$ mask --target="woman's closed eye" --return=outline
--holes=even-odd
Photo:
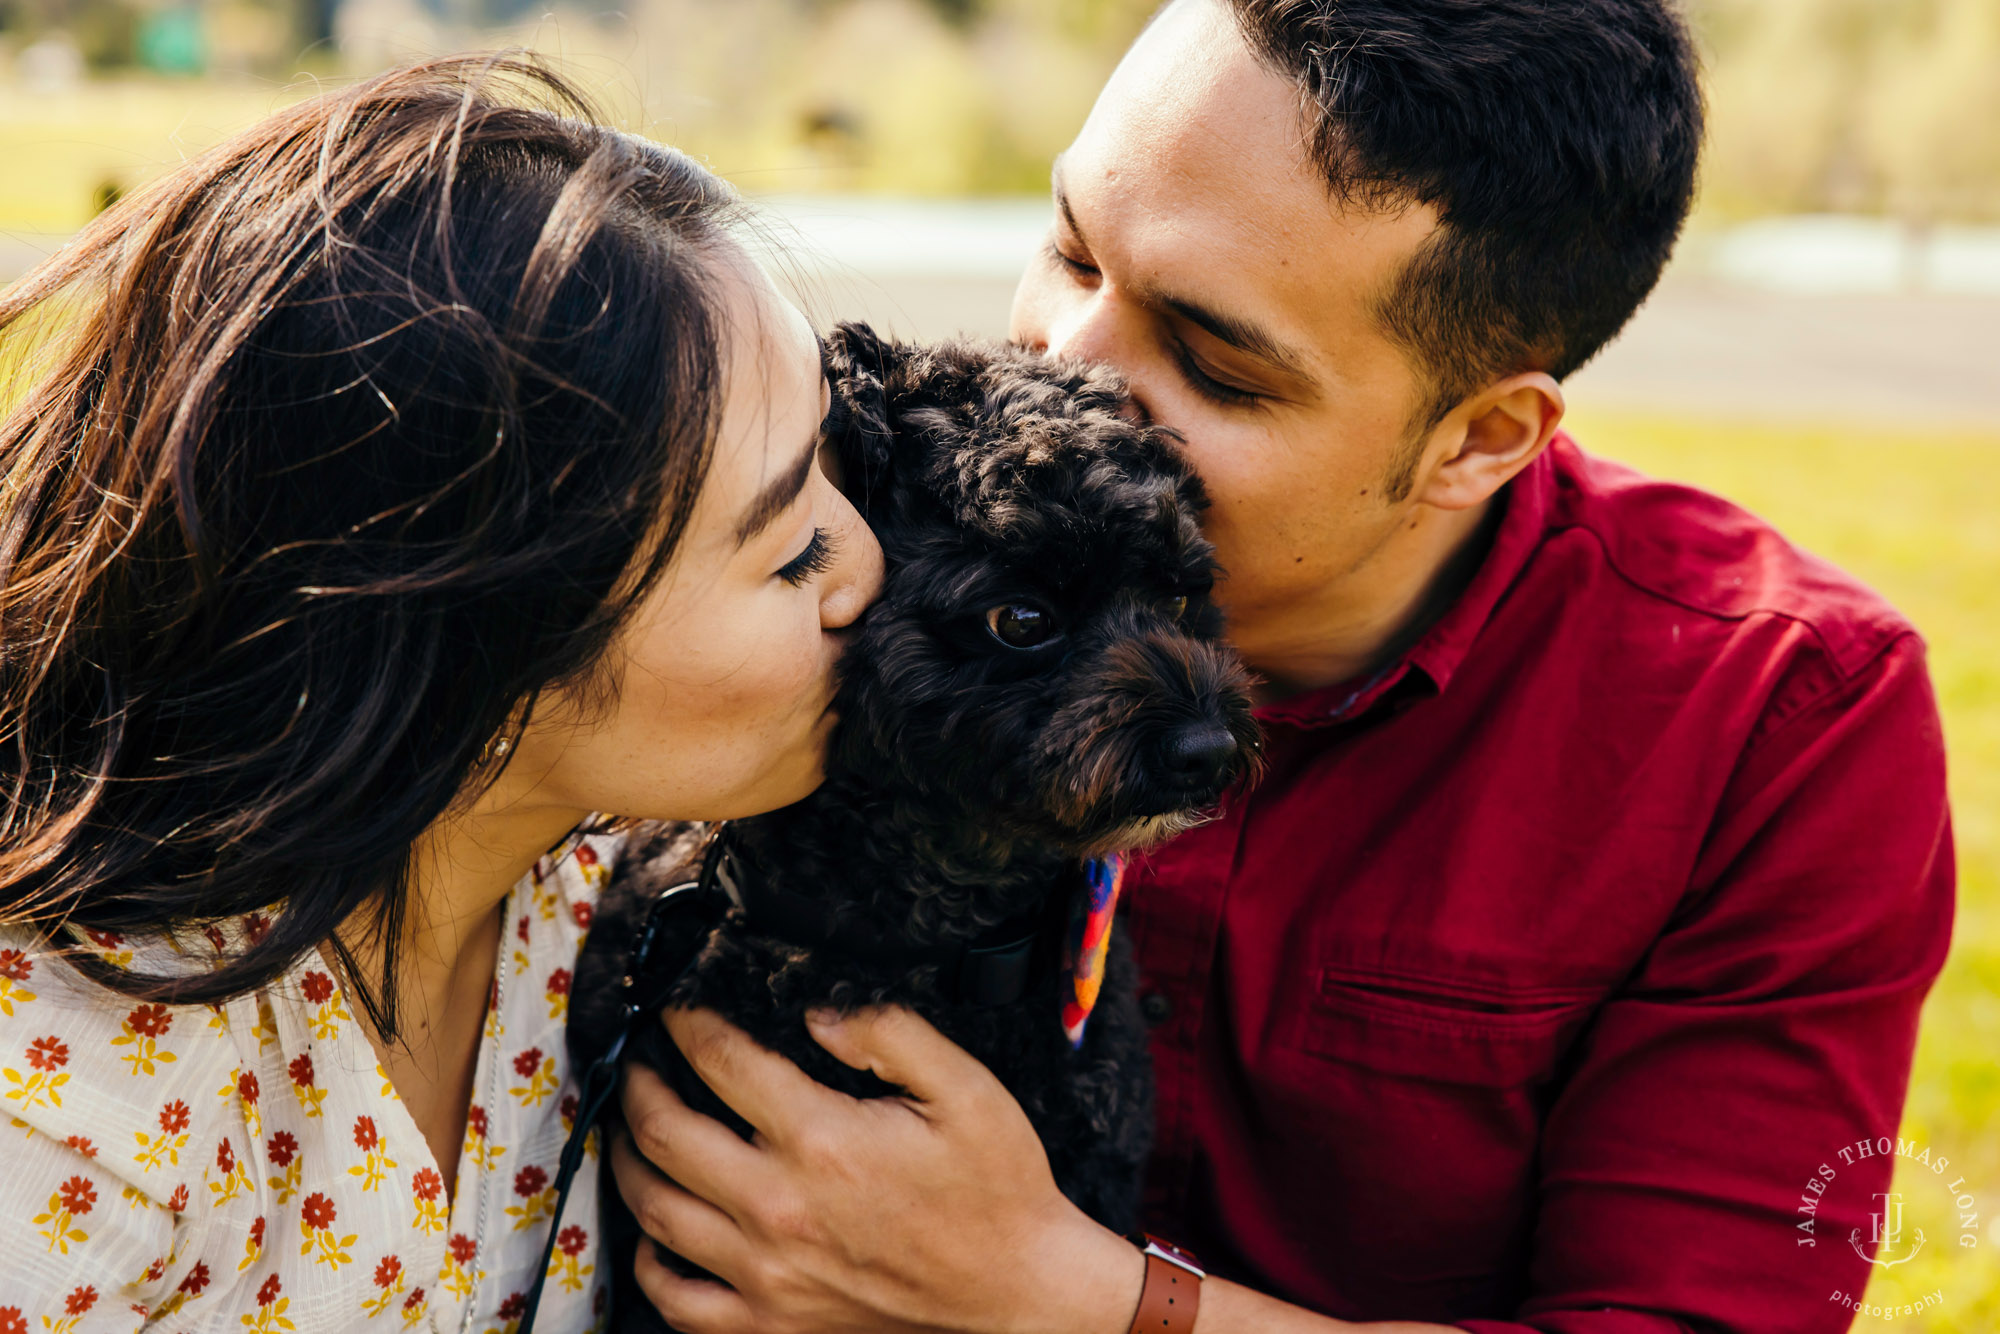
[[[833,535],[823,528],[815,527],[810,539],[800,553],[776,572],[776,576],[794,587],[802,587],[815,576],[830,568],[836,554],[836,543]]]

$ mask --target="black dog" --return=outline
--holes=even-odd
[[[884,546],[887,585],[845,649],[826,784],[796,807],[730,825],[708,857],[708,882],[729,894],[684,894],[656,926],[650,961],[630,983],[648,1017],[634,1026],[626,1054],[658,1069],[692,1107],[748,1130],[694,1075],[650,1014],[662,1004],[711,1007],[823,1083],[864,1098],[897,1091],[838,1062],[808,1036],[802,1017],[812,1006],[908,1005],[989,1066],[1027,1112],[1063,1192],[1104,1225],[1130,1232],[1151,1128],[1150,1077],[1129,949],[1097,960],[1103,991],[1075,1045],[1076,997],[1069,962],[1085,860],[1143,846],[1184,828],[1253,766],[1256,742],[1244,671],[1218,638],[1221,623],[1207,596],[1217,571],[1197,524],[1203,492],[1167,435],[1120,416],[1125,400],[1115,380],[1013,349],[982,345],[900,346],[852,324],[835,331],[827,354],[836,407],[828,424],[852,496]],[[618,1024],[630,949],[662,890],[691,877],[696,844],[684,825],[636,834],[599,908],[571,998],[570,1045],[579,1070],[607,1049]],[[606,1180],[607,1260],[621,1277],[617,1329],[665,1328],[628,1278],[639,1232]]]

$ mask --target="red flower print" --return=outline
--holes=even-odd
[[[413,1193],[417,1198],[427,1201],[435,1201],[441,1193],[443,1184],[441,1176],[434,1168],[425,1167],[418,1170],[412,1178]]]
[[[259,1082],[254,1072],[245,1070],[238,1076],[237,1087],[240,1098],[247,1104],[256,1104],[260,1093]]]
[[[454,1233],[447,1245],[452,1258],[461,1265],[469,1264],[476,1253],[476,1243],[470,1238],[461,1233]]]
[[[220,1141],[217,1148],[216,1161],[217,1170],[226,1176],[233,1172],[235,1165],[235,1160],[233,1148],[228,1138],[224,1137]]]
[[[373,1151],[380,1141],[376,1126],[371,1117],[363,1115],[356,1118],[353,1131],[353,1137],[357,1147],[366,1152]]]
[[[266,1218],[260,1215],[254,1221],[249,1233],[250,1241],[256,1246],[261,1248],[266,1227]]]
[[[274,1302],[280,1294],[282,1286],[279,1276],[275,1273],[269,1275],[259,1289],[257,1295],[257,1302],[260,1307],[267,1306]]]
[[[475,1106],[469,1109],[468,1118],[470,1124],[478,1136],[483,1139],[488,1135],[488,1120],[486,1110],[480,1106]]]
[[[578,1100],[576,1094],[566,1094],[559,1105],[559,1112],[566,1126],[572,1124],[579,1109]]]
[[[188,1204],[189,1192],[188,1186],[184,1183],[176,1187],[170,1196],[168,1203],[170,1211],[178,1213],[186,1210]]]
[[[163,1131],[169,1134],[178,1134],[187,1129],[190,1123],[190,1111],[184,1100],[174,1099],[164,1105],[159,1114],[159,1123]]]
[[[77,1134],[67,1137],[64,1144],[87,1158],[96,1158],[98,1150],[88,1137]]]
[[[514,1058],[513,1067],[517,1075],[522,1078],[532,1078],[541,1065],[543,1054],[538,1047],[532,1047],[520,1053]]]
[[[250,944],[260,943],[270,927],[270,920],[261,913],[254,912],[246,916],[244,924],[245,933]]]
[[[406,1312],[416,1310],[424,1303],[424,1289],[420,1287],[413,1290],[405,1300],[402,1307]]]
[[[77,1316],[88,1312],[96,1303],[98,1295],[93,1285],[80,1285],[65,1298],[65,1315]]]
[[[311,1086],[314,1081],[313,1064],[309,1053],[302,1053],[291,1061],[288,1067],[289,1076],[295,1084],[302,1087]]]
[[[127,1017],[126,1021],[136,1034],[155,1039],[165,1034],[171,1026],[172,1014],[164,1004],[145,1004],[134,1008]]]
[[[526,1300],[523,1294],[517,1292],[511,1294],[503,1300],[496,1313],[499,1318],[504,1321],[517,1319],[525,1312]]]
[[[0,1307],[0,1334],[29,1334],[28,1327],[17,1306]]]
[[[142,1282],[154,1282],[163,1276],[166,1264],[166,1257],[156,1257],[147,1268],[143,1277]]]
[[[54,1035],[34,1039],[28,1050],[27,1058],[31,1066],[38,1070],[48,1071],[58,1069],[67,1063],[69,1056],[69,1048]]]
[[[515,1176],[514,1189],[518,1196],[530,1198],[540,1193],[547,1181],[547,1172],[540,1167],[531,1165],[520,1169]]]
[[[499,1003],[499,990],[497,977],[489,986],[489,993],[488,1010],[497,1010]]]
[[[119,933],[115,931],[86,928],[86,934],[93,942],[102,948],[114,948],[123,942],[124,937]]]
[[[570,991],[572,976],[569,970],[564,968],[557,968],[548,977],[545,987],[546,993],[550,995],[568,995]]]
[[[91,1212],[97,1198],[96,1189],[89,1180],[79,1175],[70,1178],[60,1185],[58,1192],[64,1208],[73,1216],[81,1217]]]
[[[592,848],[587,844],[579,842],[574,851],[575,859],[580,866],[587,867],[593,867],[598,864],[599,858]]]
[[[587,1243],[588,1238],[586,1230],[575,1224],[563,1228],[558,1236],[557,1243],[559,1248],[565,1255],[576,1256],[581,1252]]]
[[[331,1225],[337,1214],[336,1207],[324,1193],[314,1192],[304,1202],[302,1210],[305,1221],[315,1229],[325,1229]]]
[[[33,960],[22,951],[17,949],[0,949],[0,976],[15,981],[27,981],[33,970]]]
[[[516,933],[520,941],[525,944],[529,942],[530,938],[529,932],[530,922],[529,916],[523,914],[517,922]]]
[[[387,1290],[393,1287],[402,1274],[402,1264],[397,1256],[391,1255],[381,1258],[374,1272],[373,1281],[378,1288]]]
[[[304,976],[302,983],[303,992],[307,1000],[316,1005],[324,1003],[333,995],[334,983],[326,973],[316,970],[310,970]]]
[[[298,1147],[297,1142],[290,1132],[281,1130],[269,1138],[266,1145],[267,1155],[273,1164],[282,1170],[290,1165],[297,1153]]]
[[[202,933],[211,944],[216,951],[221,952],[227,948],[227,938],[218,926],[211,924],[202,928]]]
[[[208,1286],[210,1279],[206,1263],[198,1260],[192,1270],[186,1275],[178,1286],[177,1290],[196,1297]]]
[[[582,929],[588,930],[594,917],[594,906],[587,901],[578,901],[571,904],[571,914],[577,926]]]

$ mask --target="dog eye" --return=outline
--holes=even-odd
[[[1181,594],[1169,599],[1166,604],[1166,610],[1173,620],[1178,621],[1182,619],[1187,609],[1189,600],[1187,595]]]
[[[1029,604],[1014,604],[993,608],[986,614],[986,621],[990,634],[1005,646],[1016,649],[1033,649],[1044,645],[1056,637],[1053,617],[1042,608]]]

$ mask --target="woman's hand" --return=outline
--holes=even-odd
[[[810,1022],[815,1039],[842,1061],[909,1091],[907,1096],[858,1100],[823,1086],[710,1011],[669,1011],[662,1019],[702,1079],[759,1132],[752,1143],[688,1107],[650,1070],[630,1066],[621,1102],[630,1132],[610,1149],[620,1191],[649,1236],[728,1283],[679,1278],[640,1247],[636,1280],[671,1324],[688,1334],[840,1334],[845,1331],[992,1331],[996,1334],[1125,1334],[1143,1282],[1144,1259],[1130,1243],[1092,1221],[1058,1192],[1039,1140],[1016,1102],[983,1065],[909,1010],[882,1009]]]

